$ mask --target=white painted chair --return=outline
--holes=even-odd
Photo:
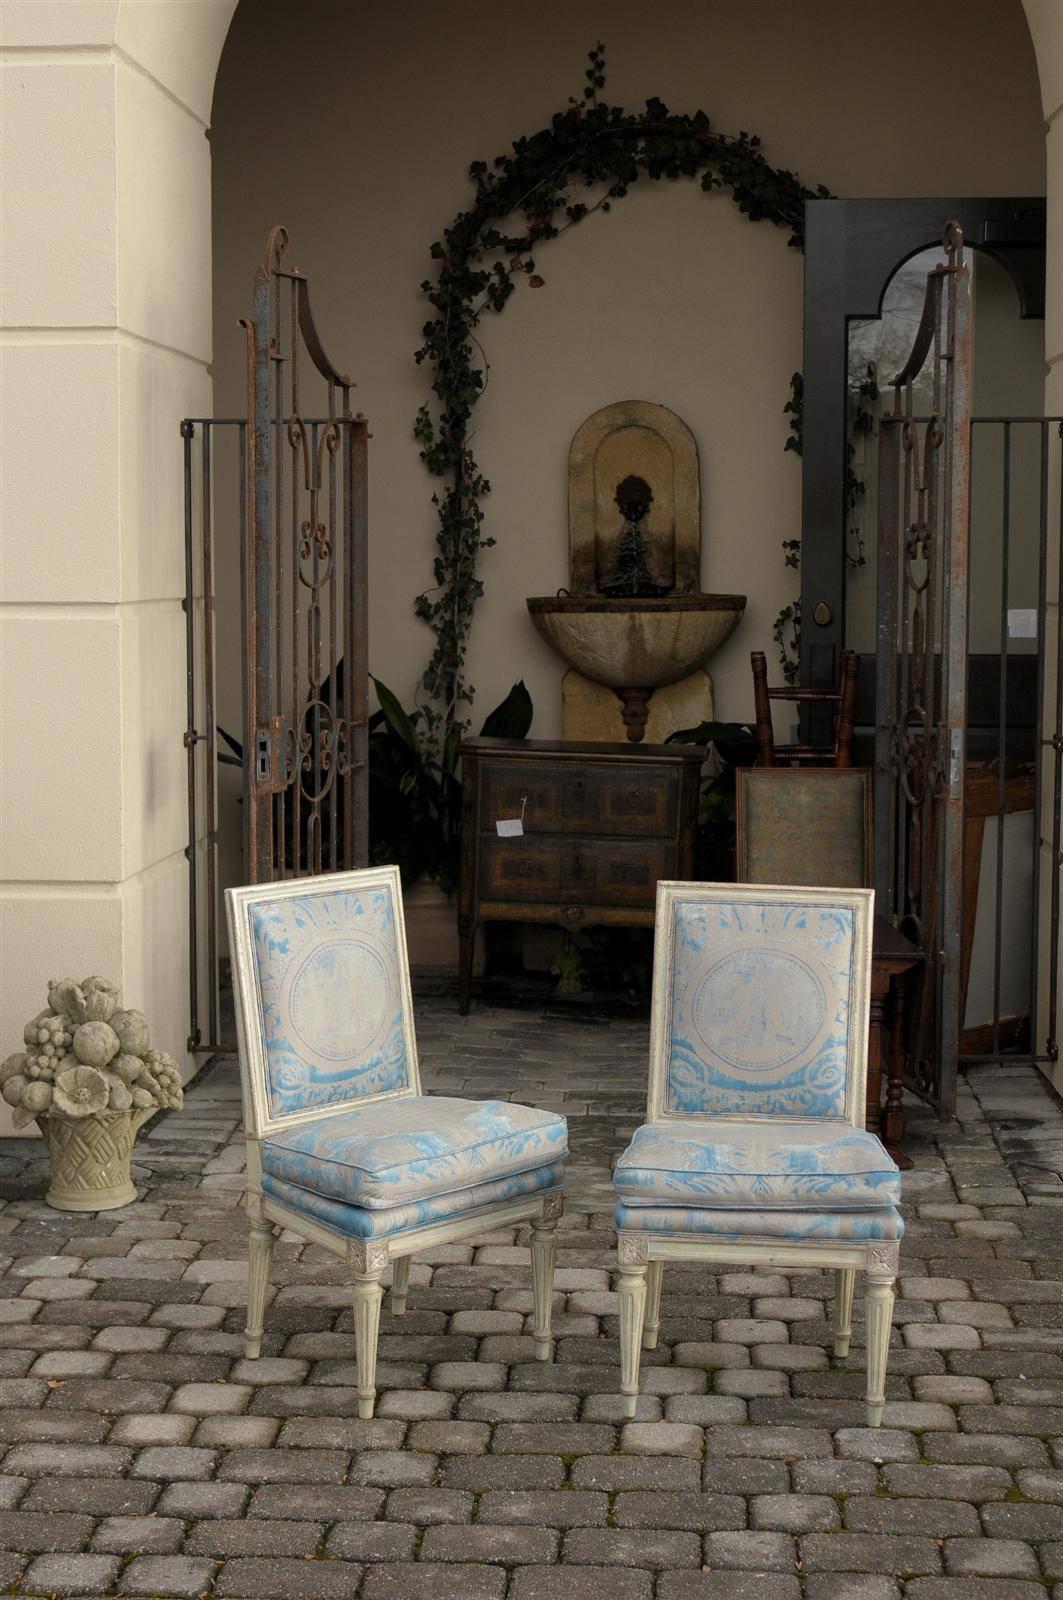
[[[533,1337],[537,1359],[550,1359],[553,1268],[567,1145],[567,1121],[554,1113],[505,1102],[423,1096],[420,1090],[400,884],[396,867],[382,868],[227,890],[247,1152],[250,1259],[246,1354],[253,1359],[260,1353],[275,1233],[284,1227],[339,1254],[352,1272],[359,1416],[372,1417],[383,1274],[393,1264],[390,1310],[397,1316],[405,1311],[411,1258],[419,1251],[527,1220],[532,1226]]]
[[[647,1123],[638,1129],[615,1169],[622,1385],[627,1416],[635,1415],[641,1349],[657,1346],[663,1266],[673,1260],[835,1270],[834,1353],[848,1355],[855,1270],[867,1271],[867,1414],[870,1427],[881,1425],[901,1223],[899,1171],[877,1138],[863,1130],[873,895],[871,891],[664,883],[658,885]]]

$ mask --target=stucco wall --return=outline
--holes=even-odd
[[[417,288],[430,269],[428,246],[469,196],[465,167],[539,127],[581,87],[585,51],[599,36],[608,43],[608,97],[631,108],[657,93],[676,110],[703,107],[721,129],[759,131],[770,159],[844,195],[1043,192],[1045,147],[1034,51],[1019,0],[950,0],[918,11],[918,27],[851,0],[663,1],[650,10],[634,0],[550,0],[526,9],[473,0],[347,6],[304,0],[297,17],[278,0],[239,8],[220,65],[213,112],[215,379],[218,412],[240,409],[243,374],[239,316],[245,312],[251,271],[272,222],[288,224],[298,265],[311,276],[317,320],[330,349],[358,378],[357,404],[371,417],[371,668],[408,701],[432,641],[411,611],[415,591],[430,580],[433,486],[420,464],[410,426],[429,379],[412,361],[427,307]],[[748,223],[727,198],[683,184],[646,186],[537,254],[545,288],[522,290],[480,329],[492,372],[476,422],[476,452],[494,488],[485,509],[498,546],[486,555],[469,668],[484,712],[522,675],[536,702],[535,734],[559,732],[561,665],[533,631],[523,601],[568,581],[565,474],[568,440],[585,415],[609,401],[634,396],[668,404],[694,429],[703,473],[703,588],[749,594],[747,619],[713,664],[721,716],[750,715],[748,651],[770,647],[771,620],[795,587],[779,544],[799,530],[800,466],[783,451],[789,378],[801,362],[802,260],[771,225]],[[230,629],[228,705],[235,705],[237,662]]]

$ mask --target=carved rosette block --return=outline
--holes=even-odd
[[[38,1124],[47,1143],[52,1176],[45,1200],[53,1208],[75,1212],[109,1210],[132,1203],[137,1197],[130,1173],[131,1156],[137,1132],[151,1111],[126,1111],[109,1116],[89,1117],[76,1120],[52,1116],[38,1118]]]

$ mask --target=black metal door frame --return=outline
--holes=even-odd
[[[810,687],[830,687],[835,681],[837,657],[845,641],[846,385],[849,319],[879,316],[884,290],[897,267],[916,252],[939,245],[945,219],[956,219],[968,245],[986,250],[1010,273],[1019,294],[1022,317],[1044,317],[1046,200],[1040,197],[990,198],[812,200],[806,207],[803,397],[801,597],[801,682]]]

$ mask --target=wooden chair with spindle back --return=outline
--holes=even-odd
[[[766,657],[763,652],[751,652],[758,751],[758,765],[769,768],[778,764],[815,764],[842,768],[851,766],[856,686],[860,660],[854,651],[843,651],[840,658],[837,688],[826,690],[768,686]],[[771,708],[772,699],[801,704],[834,706],[833,739],[830,744],[792,743],[780,746],[775,744]]]

